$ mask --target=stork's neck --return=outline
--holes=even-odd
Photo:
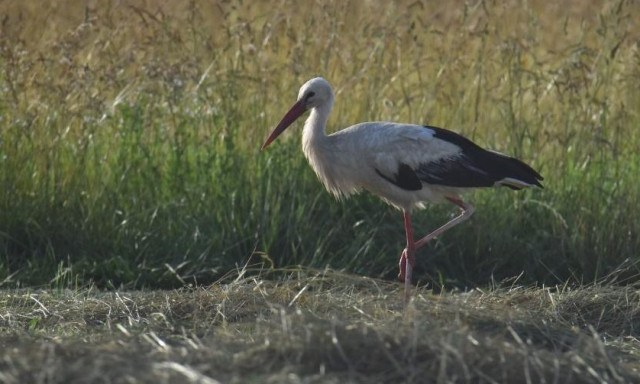
[[[326,127],[329,115],[333,106],[333,100],[331,99],[326,103],[316,107],[312,108],[311,112],[304,125],[302,137],[303,148],[305,155],[309,156],[310,151],[315,151],[323,147],[327,143]]]

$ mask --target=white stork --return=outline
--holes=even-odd
[[[308,81],[300,88],[297,100],[275,128],[262,146],[263,150],[298,118],[307,111],[311,112],[304,125],[302,136],[302,148],[307,159],[326,189],[338,198],[345,197],[365,189],[377,195],[393,206],[403,211],[407,245],[401,255],[399,263],[400,272],[398,278],[405,281],[405,303],[410,299],[412,271],[415,264],[415,251],[454,226],[468,219],[474,211],[473,207],[462,200],[461,194],[471,188],[505,186],[516,190],[536,186],[541,187],[542,176],[528,165],[519,160],[500,153],[483,149],[468,139],[451,131],[436,127],[386,122],[366,122],[355,125],[329,135],[325,132],[327,121],[334,104],[334,91],[326,79],[318,77]],[[411,218],[412,208],[424,208],[425,201],[435,203],[446,200],[450,201],[461,209],[460,215],[419,240],[414,240]]]

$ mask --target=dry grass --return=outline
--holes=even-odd
[[[0,335],[0,383],[137,382],[245,382],[622,383],[640,381],[640,298],[638,281],[640,136],[636,132],[640,124],[639,7],[632,1],[551,2],[540,0],[426,2],[416,1],[167,1],[0,1],[0,288]],[[330,130],[367,120],[392,120],[431,123],[458,131],[485,145],[528,160],[545,175],[545,190],[516,195],[495,191],[474,196],[479,211],[472,221],[431,245],[419,260],[418,276],[444,291],[440,294],[420,288],[413,306],[404,311],[399,284],[327,271],[273,271],[228,277],[209,287],[162,291],[152,289],[214,281],[241,259],[263,257],[279,267],[299,264],[347,270],[368,276],[393,276],[404,236],[397,214],[366,195],[339,205],[324,192],[300,154],[297,136],[284,137],[273,151],[259,154],[259,144],[309,76],[324,75],[336,85],[338,99]],[[599,281],[623,262],[629,267],[605,282],[575,287],[518,285],[521,281]],[[481,290],[447,292],[450,286],[472,287],[519,274],[522,280]],[[431,209],[419,227],[427,229],[448,216],[447,210]]]
[[[0,383],[128,382],[257,383],[341,382],[508,383],[625,383],[640,379],[640,347],[637,339],[640,329],[640,292],[633,286],[591,285],[578,288],[509,287],[438,294],[420,288],[412,306],[403,312],[401,285],[329,271],[270,271],[268,280],[257,277],[235,276],[209,287],[164,291],[104,292],[91,289],[79,291],[3,291],[0,295]]]
[[[393,278],[404,237],[399,215],[366,193],[339,205],[323,189],[301,155],[296,129],[285,135],[272,150],[260,154],[259,145],[292,101],[300,84],[311,76],[324,75],[336,86],[337,102],[330,123],[330,131],[367,120],[405,121],[443,126],[466,135],[482,145],[524,159],[545,176],[545,189],[516,194],[495,190],[470,195],[478,213],[467,223],[426,247],[415,276],[432,284],[463,287],[486,284],[492,274],[498,281],[524,272],[523,282],[595,281],[640,252],[640,223],[635,212],[640,203],[637,175],[640,170],[640,113],[640,78],[638,46],[640,7],[629,1],[569,1],[559,5],[540,0],[425,2],[343,1],[311,2],[275,1],[55,1],[0,1],[0,186],[0,224],[0,287],[18,287],[48,284],[139,288],[148,287],[176,288],[186,283],[211,283],[255,252],[268,254],[278,267],[301,264],[319,268],[329,266],[369,276]],[[448,218],[451,206],[416,215],[416,227],[425,232]]]

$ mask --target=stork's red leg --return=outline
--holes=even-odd
[[[405,303],[408,303],[410,299],[412,271],[415,264],[415,243],[413,237],[413,230],[411,224],[410,212],[404,210],[404,220],[407,242],[407,246],[403,251],[399,263],[399,274],[398,276],[400,280],[405,282]]]
[[[446,199],[460,207],[461,211],[460,215],[457,216],[439,228],[435,230],[419,240],[415,242],[415,249],[419,249],[431,240],[439,236],[448,230],[466,220],[475,212],[473,206],[465,202],[459,197],[446,197]]]
[[[409,257],[408,253],[412,254],[409,259],[411,268],[415,265],[415,243],[413,240],[413,231],[410,220],[410,214],[405,211],[404,214],[404,220],[407,242],[407,247],[403,251],[400,258],[399,263],[399,273],[398,277],[400,281],[405,281],[406,272],[406,262],[408,257]],[[409,249],[412,252],[408,252]]]
[[[447,200],[457,205],[461,210],[460,214],[439,228],[417,241],[413,241],[413,232],[411,224],[409,212],[405,211],[404,216],[405,227],[407,238],[407,248],[404,249],[399,262],[399,273],[398,278],[405,283],[405,300],[408,302],[410,295],[410,289],[412,270],[415,265],[415,251],[423,246],[431,240],[442,234],[456,225],[468,219],[473,214],[474,210],[473,206],[464,202],[460,197],[447,197]]]

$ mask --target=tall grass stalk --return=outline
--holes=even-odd
[[[393,278],[403,239],[400,214],[366,193],[346,202],[335,202],[320,186],[299,150],[299,134],[292,132],[263,154],[259,144],[293,99],[301,82],[321,74],[337,86],[337,104],[330,122],[331,130],[372,119],[428,123],[461,132],[483,145],[523,158],[545,175],[545,189],[514,194],[509,191],[481,191],[470,197],[478,211],[471,221],[434,242],[419,255],[418,277],[437,285],[466,286],[519,275],[527,282],[594,281],[626,261],[634,263],[639,257],[640,154],[640,84],[638,8],[633,2],[566,2],[561,6],[542,1],[436,5],[417,2],[340,2],[295,4],[287,0],[279,3],[237,2],[214,3],[197,1],[156,4],[87,3],[85,8],[64,1],[45,5],[35,1],[1,3],[0,71],[0,285],[77,284],[90,281],[102,286],[163,287],[212,281],[239,264],[264,261],[279,266],[298,264],[345,269],[356,273]],[[417,215],[416,227],[426,232],[451,216],[452,208],[442,206]]]

